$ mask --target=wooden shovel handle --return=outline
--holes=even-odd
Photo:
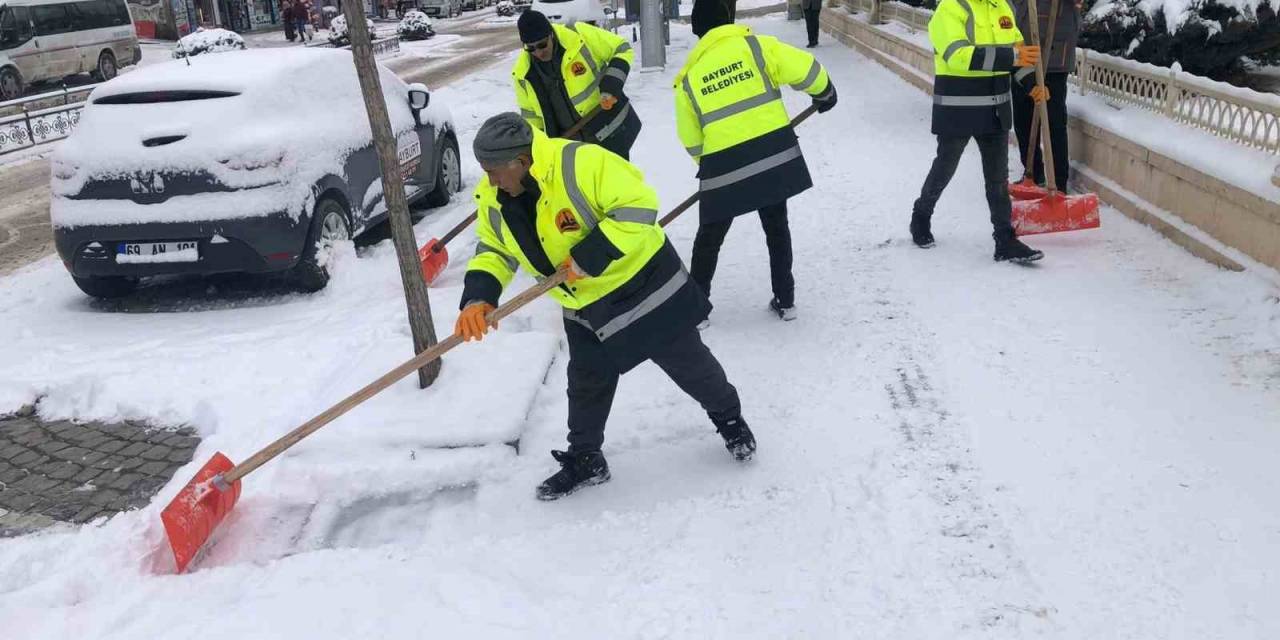
[[[1034,180],[1033,160],[1036,149],[1039,143],[1040,125],[1040,111],[1037,107],[1033,110],[1025,163],[1025,177]],[[1048,41],[1048,62],[1051,62],[1053,52],[1052,48],[1056,34],[1056,23],[1058,18],[1060,5],[1058,0],[1053,0],[1051,4],[1051,17],[1049,22]],[[1038,20],[1037,18],[1035,29],[1038,36]],[[1027,0],[1032,3],[1038,0]],[[1029,11],[1038,11],[1038,6],[1036,10],[1029,9]],[[1065,48],[1064,48],[1063,56],[1065,60]]]
[[[454,334],[402,364],[267,446],[242,463],[232,468],[223,475],[223,481],[230,484],[242,478],[366,400],[454,348],[463,343],[461,336]],[[491,323],[499,321],[552,289],[564,283],[568,275],[566,270],[561,269],[508,301],[487,315],[486,320]]]
[[[477,219],[478,211],[473,210],[467,217],[447,232],[432,248],[433,253],[440,253],[449,242],[455,238]],[[560,137],[568,139],[579,133],[601,110],[599,105],[590,111]]]

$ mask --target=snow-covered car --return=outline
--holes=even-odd
[[[420,9],[429,16],[444,18],[451,18],[462,14],[462,0],[421,0]]]
[[[513,16],[515,13],[515,7],[511,0],[502,0],[497,4],[496,13],[500,16]]]
[[[350,44],[347,24],[345,16],[339,15],[331,20],[329,29],[328,40],[331,45],[335,47],[342,47]]]
[[[381,223],[387,216],[380,169],[350,51],[317,48],[259,49],[197,57],[145,67],[97,87],[90,95],[74,133],[58,146],[51,161],[51,217],[57,251],[79,287],[93,297],[127,295],[147,275],[239,272],[291,272],[304,290],[317,290],[327,285],[333,247]],[[407,85],[383,66],[378,68],[410,202],[444,205],[460,188],[458,141],[447,108],[432,103],[425,85]]]
[[[418,10],[412,10],[407,12],[397,27],[397,33],[402,40],[424,40],[435,36],[431,19],[424,13]]]
[[[179,39],[172,52],[172,56],[177,59],[185,58],[202,54],[242,50],[246,50],[246,45],[242,36],[235,32],[223,29],[210,29],[198,28],[197,30]]]
[[[602,6],[598,0],[534,0],[531,8],[542,13],[552,22],[568,24],[574,22],[587,22],[597,26],[605,24],[605,16]]]

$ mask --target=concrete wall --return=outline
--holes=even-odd
[[[1280,271],[1280,202],[1265,199],[1139,145],[1118,134],[1072,116],[1069,126],[1071,152],[1079,183],[1119,211],[1159,231],[1194,254],[1210,262],[1232,270],[1243,270],[1243,266],[1210,243],[1200,239],[1202,234],[1168,218],[1170,213],[1217,241]],[[925,92],[931,91],[933,68],[932,52],[914,43],[875,28],[842,9],[823,11],[822,28],[837,40],[879,62]]]

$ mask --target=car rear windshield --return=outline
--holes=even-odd
[[[190,101],[232,97],[240,94],[236,92],[213,90],[171,90],[167,91],[153,91],[128,93],[105,96],[94,100],[94,104],[118,105],[123,104],[141,104]]]

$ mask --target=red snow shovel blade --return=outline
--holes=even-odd
[[[1014,200],[1033,200],[1043,198],[1048,195],[1047,189],[1037,184],[1032,180],[1024,178],[1023,180],[1009,185],[1009,191],[1010,197]]]
[[[1096,228],[1100,227],[1099,204],[1096,194],[1090,193],[1070,196],[1060,193],[1053,193],[1037,200],[1017,200],[1012,202],[1013,208],[1012,222],[1017,236]]]
[[[235,465],[219,451],[201,468],[195,476],[162,511],[161,517],[175,560],[178,573],[184,572],[217,527],[237,502],[241,488],[239,480],[231,484],[228,491],[219,490],[211,483],[211,479],[232,469]]]
[[[447,248],[440,244],[438,240],[433,238],[424,245],[419,251],[419,256],[424,280],[428,285],[432,284],[447,265],[449,260]]]

